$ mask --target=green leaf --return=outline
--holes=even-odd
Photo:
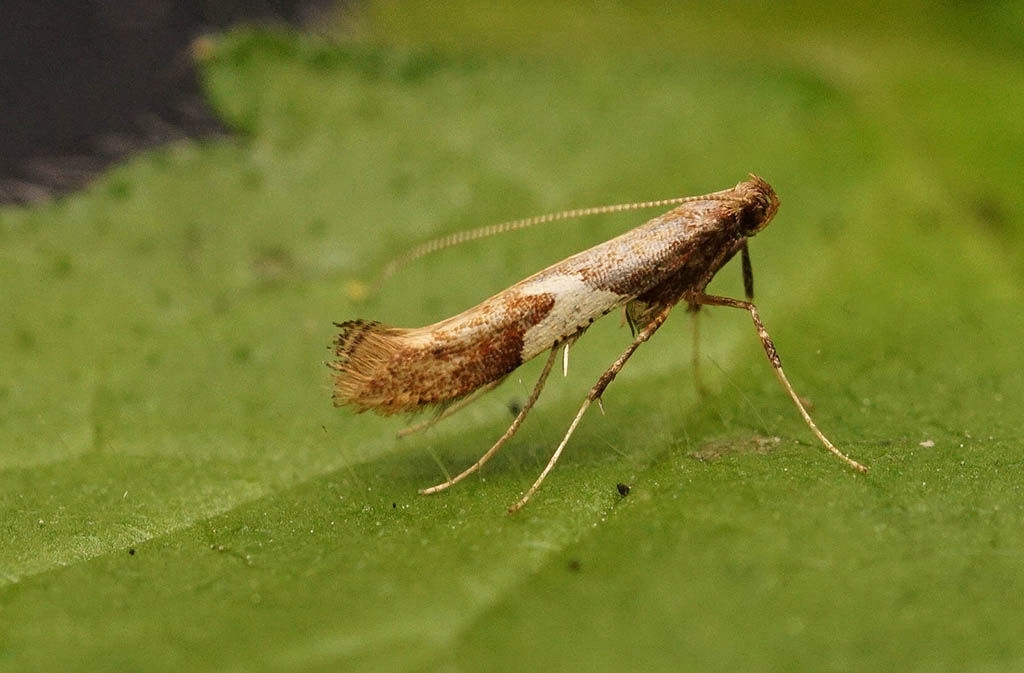
[[[587,13],[544,5],[455,4],[442,15],[429,3],[381,4],[357,11],[337,42],[253,28],[220,38],[202,69],[211,98],[243,135],[233,140],[176,144],[117,167],[83,193],[46,205],[0,213],[0,670],[998,670],[1016,669],[1024,659],[1018,598],[1024,588],[1022,273],[1024,75],[1009,5],[873,10],[790,6],[770,13],[742,4],[724,12],[605,4]],[[464,245],[412,263],[377,292],[366,293],[383,264],[418,242],[466,228],[564,208],[701,193],[734,185],[750,172],[765,176],[782,197],[780,215],[751,244],[760,310],[794,385],[827,435],[873,471],[855,475],[820,448],[773,377],[747,315],[727,308],[702,311],[701,370],[710,392],[693,390],[689,317],[680,309],[605,393],[606,415],[590,411],[543,488],[515,518],[504,514],[544,465],[587,390],[630,340],[614,316],[596,324],[574,348],[568,379],[555,375],[519,434],[480,474],[433,498],[416,494],[474,461],[510,423],[509,407],[526,398],[542,363],[529,363],[483,400],[425,433],[396,441],[404,421],[332,409],[327,368],[333,321],[362,317],[413,327],[452,315],[553,261],[637,225],[646,215],[626,214],[558,224]],[[737,262],[710,286],[719,295],[743,293]]]

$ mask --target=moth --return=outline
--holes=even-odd
[[[516,512],[529,501],[553,468],[591,403],[601,404],[602,394],[640,345],[649,340],[681,301],[695,311],[703,306],[724,306],[748,311],[775,374],[809,427],[828,450],[859,473],[868,469],[836,448],[816,425],[784,373],[778,353],[753,302],[753,275],[746,241],[766,227],[778,210],[780,201],[767,181],[753,174],[735,187],[699,196],[573,211],[508,224],[516,226],[577,215],[670,203],[676,207],[619,236],[555,263],[459,314],[426,327],[401,329],[362,319],[334,324],[341,330],[333,345],[336,358],[332,363],[334,404],[387,415],[433,408],[440,409],[433,423],[500,384],[514,369],[547,351],[548,357],[533,390],[504,434],[473,464],[449,480],[419,491],[425,495],[442,491],[477,471],[514,435],[537,400],[561,349],[564,373],[567,369],[569,348],[597,318],[622,307],[634,339],[593,385],[543,471],[509,512]],[[717,272],[739,252],[741,256],[746,300],[706,294],[705,289]],[[424,246],[427,252],[446,244]]]

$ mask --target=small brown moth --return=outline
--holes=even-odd
[[[780,359],[753,302],[753,277],[746,240],[769,224],[780,204],[775,192],[765,180],[754,175],[732,188],[700,196],[572,211],[500,225],[424,246],[413,256],[501,230],[573,216],[659,205],[680,204],[671,210],[626,233],[548,267],[458,315],[426,327],[406,329],[360,320],[336,323],[341,331],[334,343],[334,403],[386,415],[435,407],[442,409],[435,421],[497,386],[511,371],[545,351],[550,351],[537,383],[504,435],[470,467],[446,481],[421,491],[426,495],[444,490],[478,470],[513,436],[536,401],[561,348],[563,352],[563,371],[567,370],[569,348],[595,320],[621,306],[634,335],[633,341],[592,387],[546,467],[521,499],[509,508],[511,514],[526,504],[552,469],[591,402],[597,401],[637,348],[657,331],[675,305],[683,300],[694,310],[704,305],[725,306],[748,311],[773,369],[809,427],[829,451],[861,473],[868,469],[838,450],[819,430],[783,372]],[[704,290],[719,269],[740,252],[747,301],[705,294]]]

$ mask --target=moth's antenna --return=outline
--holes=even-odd
[[[459,232],[424,242],[385,265],[376,282],[377,289],[401,268],[422,257],[463,243],[480,239],[545,223],[594,215],[676,205],[690,201],[706,199],[715,195],[683,197],[574,209],[508,221]]]

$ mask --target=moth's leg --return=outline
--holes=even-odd
[[[752,318],[765,351],[777,377],[796,405],[806,423],[828,450],[851,467],[862,473],[867,472],[868,468],[838,450],[818,428],[807,411],[805,407],[789,382],[782,368],[780,359],[773,342],[766,330],[753,303],[724,297],[701,294],[696,294],[685,298],[692,303],[733,307],[748,311]]]
[[[753,301],[754,295],[754,283],[752,267],[747,241],[744,239],[741,249],[742,267],[742,273],[746,300],[749,302]]]
[[[702,381],[700,374],[700,330],[699,326],[700,320],[700,306],[696,304],[690,304],[687,311],[691,314],[692,334],[692,366],[695,388],[699,395],[704,395],[707,391]]]
[[[560,344],[556,344],[551,350],[540,376],[531,394],[507,430],[497,442],[471,466],[456,476],[444,482],[428,488],[422,489],[418,492],[425,495],[432,494],[444,490],[477,471],[514,435],[522,423],[525,417],[536,401],[551,370],[555,361]]]
[[[649,339],[664,322],[673,306],[667,305],[644,327],[618,359],[602,375],[591,389],[563,438],[542,472],[523,497],[508,509],[509,513],[513,514],[523,507],[540,486],[559,459],[562,452],[590,404],[600,398],[606,388],[616,376],[630,357],[641,344]]]
[[[474,402],[483,395],[492,390],[504,381],[504,376],[481,387],[469,395],[451,404],[440,413],[431,418],[412,426],[400,430],[396,435],[400,438],[428,429],[442,420],[447,418]]]

